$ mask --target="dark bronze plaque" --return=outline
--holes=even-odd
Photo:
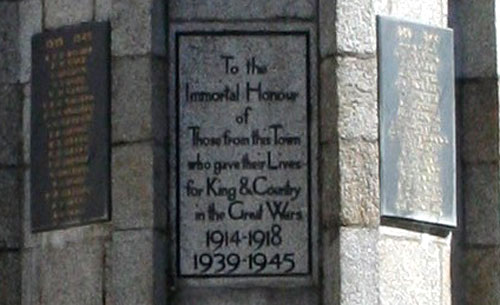
[[[456,179],[455,142],[455,112],[453,54],[453,35],[450,29],[438,28],[379,16],[378,22],[379,89],[380,107],[381,202],[381,216],[402,218],[434,224],[456,226]]]
[[[68,27],[35,35],[32,40],[33,68],[32,83],[31,142],[31,218],[33,231],[41,231],[86,224],[109,219],[110,187],[110,167],[109,74],[109,25],[105,23],[87,23],[81,25]]]

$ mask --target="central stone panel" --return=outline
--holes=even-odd
[[[177,219],[177,272],[182,277],[277,276],[310,275],[312,270],[311,219],[311,134],[310,117],[311,109],[309,33],[300,31],[283,32],[251,31],[207,32],[207,31],[176,32],[176,97]]]

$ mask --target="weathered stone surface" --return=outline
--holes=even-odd
[[[163,60],[147,56],[145,57],[130,58],[128,57],[122,58],[114,57],[112,73],[113,77],[112,92],[112,143],[135,141],[154,138],[160,142],[164,141],[166,130],[165,100],[166,88],[167,84],[164,80],[164,64]]]
[[[339,180],[339,162],[338,149],[337,145],[328,143],[322,145],[322,150],[321,157],[319,161],[319,172],[320,182],[322,186],[321,201],[324,207],[322,210],[322,218],[324,222],[330,225],[338,222],[339,218],[340,202],[338,201],[339,195],[339,191],[341,187],[338,182]]]
[[[55,244],[55,242],[42,248],[42,262],[40,270],[41,274],[40,284],[41,296],[41,305],[65,305],[69,304],[82,305],[102,305],[103,293],[104,247],[104,240],[95,240],[84,242]]]
[[[320,96],[320,126],[319,130],[320,134],[320,140],[326,143],[330,142],[337,137],[337,126],[339,106],[338,103],[337,92],[336,69],[337,69],[336,62],[333,58],[329,58],[322,61],[320,68],[321,93]]]
[[[186,305],[199,304],[201,299],[203,305],[231,305],[235,304],[256,305],[272,305],[281,304],[294,305],[315,304],[319,303],[317,295],[313,289],[303,288],[276,289],[266,287],[238,289],[204,288],[197,287],[192,289],[182,289],[177,293],[176,304],[181,305]]]
[[[114,232],[113,237],[112,256],[111,267],[114,271],[111,278],[110,297],[109,304],[118,305],[155,304],[161,305],[166,303],[165,265],[158,265],[159,262],[166,261],[165,237],[161,234],[148,230],[137,230],[131,231]]]
[[[21,181],[18,170],[12,169],[1,169],[0,174],[0,249],[5,248],[10,248],[12,249],[19,248],[21,244],[21,193]]]
[[[19,252],[4,252],[0,250],[0,301],[2,305],[17,305],[21,303],[21,257]]]
[[[375,53],[376,49],[375,24],[375,17],[371,1],[361,0],[337,0],[336,23],[336,27],[337,31],[336,36],[336,51],[340,53],[349,52],[349,53],[370,54]]]
[[[18,79],[18,71],[20,63],[18,34],[19,26],[19,4],[16,2],[4,2],[0,2],[0,83],[15,83]]]
[[[408,305],[441,305],[442,281],[443,278],[441,260],[442,258],[439,243],[433,242],[435,238],[424,234],[421,238],[419,234],[403,230],[388,228],[381,228],[380,239],[378,246],[380,269],[380,304],[383,305],[403,304]]]
[[[362,141],[351,141],[339,140],[339,153],[340,199],[340,214],[341,222],[345,225],[364,225],[373,226],[379,224],[379,184],[378,145],[374,143]]]
[[[110,20],[112,11],[112,0],[95,0],[95,15],[94,17],[96,21],[106,21]]]
[[[152,53],[158,55],[165,55],[165,5],[165,1],[159,0],[147,0],[143,1],[127,0],[112,0],[112,12],[111,16],[112,34],[112,52],[113,56],[133,55],[142,55],[148,53]]]
[[[266,19],[282,17],[311,18],[315,15],[315,1],[311,0],[278,0],[274,1],[258,0],[225,1],[225,0],[177,0],[171,1],[170,8],[170,17],[174,19],[192,20],[193,21],[207,19],[211,20],[258,19]]]
[[[319,10],[318,9],[319,16],[319,43],[320,57],[322,58],[335,53],[336,43],[336,35],[335,18],[334,18],[336,10],[336,1],[326,0],[318,0]]]
[[[348,139],[354,139],[361,138],[367,141],[376,141],[378,137],[377,89],[377,63],[375,58],[367,59],[360,59],[349,57],[337,57],[337,77],[336,75],[337,86],[338,122],[332,122],[338,124],[338,134],[341,138]]]
[[[34,249],[26,248],[22,250],[22,298],[21,305],[40,305],[40,292],[41,276],[40,272],[41,266],[41,252],[39,248]]]
[[[452,261],[451,254],[452,251],[451,246],[451,233],[445,244],[440,246],[441,250],[441,260],[442,272],[441,295],[441,305],[452,305],[452,276],[451,261]]]
[[[495,162],[493,163],[469,164],[465,164],[463,172],[464,181],[463,202],[465,209],[465,228],[466,242],[469,244],[492,245],[500,245],[500,208],[498,205],[498,200],[500,192],[498,183],[499,179],[499,164]]]
[[[378,281],[379,281],[377,244],[378,238],[378,229],[373,229],[355,228],[341,227],[340,232],[340,251],[341,305],[361,305],[370,304],[377,305],[379,296]]]
[[[82,0],[78,1],[68,0],[53,0],[49,1],[44,1],[44,26],[47,28],[57,28],[62,26],[91,21],[93,17],[93,0]]]
[[[453,1],[456,24],[453,26],[457,29],[456,32],[460,35],[456,42],[455,50],[457,55],[456,74],[459,78],[496,77],[498,73],[498,66],[495,23],[495,5],[496,1],[486,0],[480,1]]]
[[[20,60],[19,78],[22,83],[28,82],[30,80],[31,72],[31,38],[34,34],[42,31],[42,5],[41,0],[27,0],[19,2],[20,19],[19,32]]]
[[[27,84],[23,86],[23,92],[22,115],[22,134],[23,160],[24,164],[30,164],[30,156],[31,142],[30,144],[31,136],[31,83],[27,83]],[[25,181],[29,181],[29,179]]]
[[[19,164],[21,159],[22,143],[21,137],[22,133],[22,112],[23,102],[22,98],[21,87],[17,85],[0,85],[0,111],[0,164],[7,165],[14,165]]]
[[[465,304],[470,305],[480,304],[483,305],[494,305],[499,304],[500,300],[500,248],[496,247],[497,248],[467,249],[465,251],[465,259],[462,260],[463,276],[465,277],[464,281],[465,293]]]
[[[159,188],[158,183],[164,182],[162,187],[165,188],[165,172],[155,168],[162,165],[154,162],[154,150],[159,150],[159,147],[154,148],[152,144],[146,143],[135,144],[117,147],[113,149],[112,164],[113,225],[119,229],[142,228],[164,228],[166,220],[166,208],[164,204],[165,198],[154,194],[155,188],[155,184]],[[161,160],[160,156],[155,160]],[[155,183],[155,179],[159,179]]]
[[[447,27],[447,0],[436,0],[406,1],[391,0],[391,5],[390,16],[405,19],[436,26]]]
[[[482,80],[480,81],[464,81],[459,88],[459,101],[461,104],[462,113],[461,128],[462,143],[461,147],[462,155],[462,159],[469,162],[492,161],[498,160],[500,152],[499,144],[500,140],[499,129],[499,122],[498,103],[499,99],[498,84],[497,80]]]

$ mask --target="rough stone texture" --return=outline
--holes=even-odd
[[[371,1],[361,0],[338,0],[337,2],[336,15],[336,27],[337,31],[336,36],[336,51],[340,53],[348,53],[371,54],[375,53],[376,49],[375,22],[375,17]]]
[[[94,19],[97,21],[107,21],[110,19],[112,11],[112,0],[95,0],[95,14]]]
[[[166,131],[165,100],[166,83],[163,76],[164,72],[164,64],[162,59],[147,57],[128,58],[113,58],[112,81],[112,143],[135,141],[154,138],[160,142],[164,141]]]
[[[0,249],[0,303],[3,305],[17,305],[21,303],[21,264],[20,257],[19,253],[15,252],[2,252]]]
[[[498,163],[482,163],[476,165],[466,164],[463,171],[464,183],[463,200],[466,212],[465,215],[465,226],[466,242],[469,244],[492,245],[500,245],[500,208],[498,204],[499,192],[499,167]]]
[[[154,181],[157,186],[158,181],[153,179],[154,171],[158,171],[154,165],[153,146],[148,143],[142,143],[130,145],[117,147],[113,150],[112,159],[112,183],[113,213],[113,224],[117,229],[146,228],[152,228],[153,226],[164,228],[166,220],[166,207],[161,203],[153,199],[161,200],[162,199],[154,196]],[[165,175],[155,177],[164,182],[163,188],[166,186]]]
[[[311,0],[277,0],[273,1],[259,0],[243,0],[239,1],[213,0],[173,0],[170,5],[170,17],[174,19],[205,20],[203,19],[214,20],[228,20],[241,19],[245,20],[252,19],[266,19],[284,17],[292,17],[304,19],[314,17],[315,13],[315,1]]]
[[[319,8],[319,22],[320,26],[318,30],[319,30],[319,43],[320,57],[322,58],[335,53],[336,41],[335,13],[336,11],[336,1],[328,0],[318,0]]]
[[[19,43],[18,39],[19,23],[19,5],[15,2],[0,2],[0,83],[13,83],[17,82],[18,70],[20,61],[19,52]]]
[[[22,254],[22,300],[21,305],[40,305],[40,288],[41,280],[40,282],[41,256],[41,251],[38,249],[23,249]]]
[[[374,226],[379,223],[379,172],[378,157],[379,153],[377,144],[363,141],[350,141],[340,140],[339,145],[339,169],[340,181],[338,182],[340,186],[340,216],[342,224],[347,225],[361,225]]]
[[[336,71],[336,63],[334,58],[329,58],[322,61],[320,68],[320,74],[321,88],[319,112],[320,120],[320,127],[319,129],[321,142],[327,143],[330,142],[337,137],[337,125],[339,108],[337,94]]]
[[[19,2],[20,18],[19,40],[20,52],[20,65],[19,78],[22,83],[28,82],[30,80],[31,72],[31,38],[33,35],[42,31],[42,4],[40,0],[27,0]]]
[[[24,164],[30,164],[30,154],[31,142],[30,144],[31,136],[31,83],[27,83],[27,84],[23,86],[23,95],[24,99],[23,100],[22,119],[23,149],[23,160]]]
[[[131,231],[115,232],[113,235],[112,258],[111,267],[114,271],[111,278],[110,297],[108,304],[115,305],[153,304],[158,305],[166,304],[167,299],[165,289],[165,266],[157,263],[166,260],[165,238],[159,233],[155,233],[149,230]]]
[[[133,55],[142,55],[148,53],[152,53],[158,55],[165,55],[165,1],[159,0],[147,0],[143,1],[127,0],[112,0],[112,12],[111,16],[112,36],[112,52],[113,56]]]
[[[313,289],[302,288],[280,289],[265,287],[245,289],[217,289],[202,287],[204,288],[197,287],[192,289],[184,289],[178,292],[175,302],[176,305],[196,305],[200,304],[207,305],[232,305],[236,304],[253,305],[269,305],[282,304],[293,305],[318,304],[317,295],[315,295]]]
[[[321,156],[319,162],[319,169],[320,183],[322,186],[321,197],[321,201],[323,205],[322,216],[324,223],[328,225],[338,223],[340,206],[340,202],[338,201],[339,195],[339,190],[341,186],[337,183],[339,179],[338,149],[337,145],[331,144],[323,144]]]
[[[44,1],[44,27],[51,29],[67,25],[78,24],[78,23],[91,21],[93,17],[93,0],[81,0],[77,1],[69,0],[52,0],[48,1]]]
[[[496,77],[498,66],[497,61],[495,22],[495,1],[491,0],[469,1],[462,0],[453,2],[455,18],[458,20],[458,24],[454,25],[456,36],[455,50],[458,60],[456,66],[456,75],[460,78],[489,77]]]
[[[499,144],[500,138],[499,134],[498,93],[498,82],[495,80],[481,80],[479,81],[464,81],[459,88],[458,100],[461,104],[462,116],[461,125],[462,146],[461,144],[462,155],[462,159],[468,162],[493,161],[498,160],[500,151]]]
[[[41,300],[40,305],[65,305],[69,304],[82,305],[102,305],[103,295],[103,289],[102,285],[103,281],[104,259],[104,246],[102,240],[95,240],[95,241],[63,243],[59,244],[53,243],[42,248],[42,253],[40,271],[41,275],[40,282],[40,296]]]
[[[440,245],[441,251],[442,278],[441,285],[441,305],[452,305],[452,281],[451,258],[451,252],[452,254],[451,245],[451,235],[449,241],[444,245]]]
[[[443,277],[449,277],[449,275],[443,275],[441,263],[442,258],[440,248],[440,243],[435,241],[436,237],[429,236],[425,234],[422,235],[403,230],[388,228],[382,228],[378,246],[380,265],[380,305],[386,305],[402,304],[409,305],[441,305],[442,281]]]
[[[15,165],[20,163],[20,155],[22,147],[22,142],[21,138],[22,132],[22,109],[23,105],[20,85],[4,85],[0,84],[0,165]]]
[[[499,304],[500,300],[500,248],[481,249],[465,249],[465,257],[462,261],[462,267],[464,270],[466,293],[465,291],[465,305],[474,305],[478,304],[485,305],[494,305]]]
[[[343,227],[340,230],[340,251],[341,305],[360,305],[369,304],[374,305],[378,304],[378,298],[379,294],[378,283],[379,278],[378,271],[378,258],[377,251],[378,229],[349,228]]]
[[[390,15],[396,17],[423,23],[436,26],[446,27],[447,23],[447,12],[443,10],[443,5],[446,9],[447,0],[431,0],[409,1],[403,1],[391,0],[391,6]]]
[[[337,57],[337,86],[338,122],[337,121],[338,135],[344,139],[354,139],[361,138],[367,141],[376,141],[378,137],[377,93],[377,64],[375,58],[369,59],[360,59],[349,57]]]
[[[12,169],[1,169],[0,172],[0,249],[5,248],[16,249],[20,247],[22,241],[21,238],[21,188],[18,170]]]

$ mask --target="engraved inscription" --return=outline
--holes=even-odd
[[[395,217],[441,225],[456,226],[456,182],[455,137],[455,114],[453,56],[453,35],[451,30],[404,21],[389,17],[377,16],[380,113],[381,200],[381,215],[385,217]]]
[[[33,39],[33,67],[31,159],[33,164],[31,176],[32,224],[33,230],[45,230],[107,219],[109,199],[109,132],[108,120],[109,114],[108,64],[109,30],[106,23],[95,23],[71,27],[35,35]]]
[[[449,140],[441,133],[441,117],[439,109],[439,99],[440,91],[437,72],[439,67],[439,58],[436,50],[441,40],[438,35],[424,31],[422,44],[417,44],[412,41],[413,32],[410,28],[400,25],[397,29],[398,40],[394,53],[399,63],[397,78],[395,83],[399,93],[399,104],[397,116],[390,128],[390,135],[400,140],[401,152],[397,164],[399,175],[396,204],[398,210],[411,212],[425,211],[437,216],[441,216],[442,212],[441,204],[443,195],[439,162],[439,153],[444,144],[448,144]]]
[[[180,276],[193,277],[232,276],[307,275],[311,271],[309,162],[308,111],[309,96],[308,79],[307,33],[244,34],[230,35],[207,33],[177,33],[177,54],[180,58],[177,69],[177,157],[178,267]],[[270,43],[275,44],[272,48],[261,48]]]
[[[46,202],[50,204],[53,221],[58,222],[62,219],[76,218],[82,215],[85,211],[82,204],[88,200],[89,188],[85,183],[89,168],[87,163],[89,154],[89,131],[94,109],[95,96],[90,92],[87,80],[87,62],[92,50],[92,31],[87,31],[83,33],[75,33],[71,38],[74,44],[74,48],[68,49],[64,48],[64,37],[58,37],[47,40],[45,45],[47,49],[45,61],[50,68],[47,92],[49,99],[43,105],[43,116],[48,132],[48,167],[50,182],[50,186],[44,193]]]

